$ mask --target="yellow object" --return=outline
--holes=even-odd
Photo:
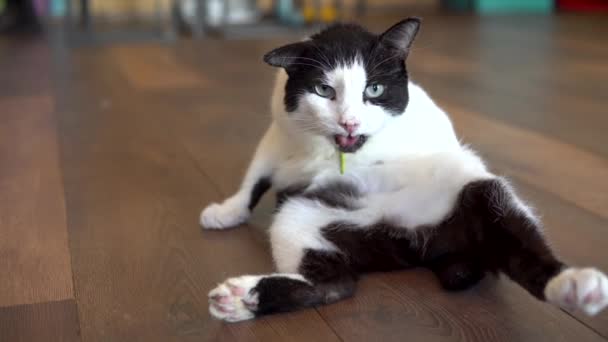
[[[113,19],[127,19],[132,16],[143,17],[149,17],[154,18],[158,12],[161,13],[170,13],[173,1],[167,0],[102,0],[96,0],[94,1],[90,1],[91,13]]]
[[[345,170],[346,157],[344,153],[343,152],[339,152],[340,171],[340,174],[344,174]]]
[[[302,11],[302,15],[305,22],[310,22],[314,21],[316,16],[316,12],[315,8],[312,4],[308,3],[303,7]]]
[[[337,18],[337,11],[335,7],[330,5],[329,5],[322,7],[320,13],[320,18],[322,22],[329,23],[335,21]]]

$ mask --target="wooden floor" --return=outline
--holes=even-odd
[[[208,202],[220,200],[235,190],[256,143],[269,121],[268,105],[273,71],[261,62],[262,53],[288,40],[262,41],[186,41],[171,45],[143,44],[71,47],[59,41],[1,39],[0,44],[0,333],[0,341],[330,341],[494,341],[608,341],[608,312],[593,318],[571,315],[537,301],[505,278],[487,279],[472,290],[454,294],[442,291],[431,273],[423,269],[365,276],[355,297],[333,305],[236,324],[227,324],[211,319],[207,311],[207,291],[228,276],[272,271],[266,232],[273,202],[265,200],[250,224],[224,232],[200,231],[198,213]],[[474,145],[496,172],[510,177],[525,198],[534,203],[547,225],[546,234],[563,259],[577,265],[594,265],[608,272],[608,45],[608,19],[599,17],[504,17],[483,19],[463,17],[428,17],[410,61],[411,73],[453,117],[461,140]],[[391,20],[370,20],[370,26],[378,30],[389,25]]]

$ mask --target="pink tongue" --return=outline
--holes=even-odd
[[[358,138],[359,137],[345,136],[340,135],[335,139],[337,139],[337,143],[342,147],[350,147],[354,145],[357,142]]]

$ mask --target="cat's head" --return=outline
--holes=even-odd
[[[307,40],[283,46],[271,51],[264,56],[264,61],[273,66],[284,68],[288,76],[285,86],[284,104],[288,117],[295,127],[305,132],[326,137],[343,152],[355,152],[372,136],[379,133],[392,120],[403,113],[408,103],[408,78],[405,61],[420,26],[420,18],[408,18],[396,24],[380,35],[370,33],[360,26],[349,24],[336,24],[312,36]]]

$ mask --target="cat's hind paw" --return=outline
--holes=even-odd
[[[548,282],[545,289],[545,296],[547,301],[567,310],[574,311],[580,310],[588,315],[595,315],[608,305],[608,277],[600,271],[593,268],[569,268],[564,270]]]
[[[258,296],[252,290],[257,284],[261,278],[260,276],[242,276],[240,277],[230,278],[225,281],[209,292],[209,310],[212,316],[218,319],[230,322],[234,322],[251,319],[255,317],[255,311],[258,305]]]
[[[200,223],[203,228],[212,229],[222,229],[236,226],[246,221],[250,217],[250,212],[248,208],[237,201],[231,201],[229,200],[221,204],[213,203],[206,207],[200,214]]]

